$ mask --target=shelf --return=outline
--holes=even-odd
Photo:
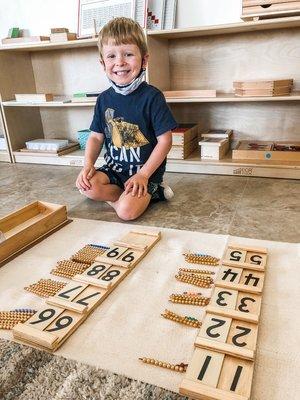
[[[242,22],[230,24],[216,25],[179,29],[155,31],[147,31],[147,35],[157,38],[166,39],[178,39],[194,37],[218,35],[230,34],[237,33],[268,30],[287,28],[300,27],[300,17],[288,17],[286,18],[277,18],[259,21]]]
[[[14,100],[10,100],[12,101],[6,101],[2,102],[3,106],[8,107],[51,107],[90,107],[94,107],[96,103],[96,101],[77,103],[79,102],[73,102],[63,103],[58,101],[44,102],[38,103],[22,102],[18,102]]]
[[[202,102],[206,103],[211,102],[255,102],[259,101],[263,102],[274,101],[300,101],[300,91],[295,91],[289,96],[278,96],[272,97],[274,96],[266,97],[261,96],[251,97],[238,97],[231,93],[225,93],[219,94],[215,97],[183,98],[166,98],[167,103],[197,103]]]
[[[286,162],[266,161],[232,160],[230,154],[227,158],[220,160],[203,160],[199,159],[198,150],[187,159],[183,160],[168,159],[166,170],[169,172],[194,173],[208,174],[231,175],[266,177],[279,178],[300,179],[300,162]],[[83,166],[84,160],[84,150],[77,150],[73,152],[62,156],[24,155],[20,152],[13,152],[16,162],[21,163],[43,164],[73,166]],[[101,155],[96,162],[96,167],[103,165],[104,159]]]
[[[48,41],[26,43],[20,44],[14,44],[0,45],[0,51],[42,51],[53,50],[68,49],[84,47],[96,47],[97,43],[97,39],[93,38],[88,39],[72,40],[67,42],[55,43]]]
[[[173,172],[211,174],[245,176],[280,178],[295,179],[300,179],[300,162],[292,162],[259,160],[255,161],[251,160],[232,160],[230,152],[227,157],[221,160],[200,160],[198,150],[185,160],[180,160],[168,159],[166,171]]]
[[[227,93],[219,94],[215,97],[184,98],[166,98],[167,103],[195,103],[234,102],[249,102],[290,101],[300,101],[300,91],[295,91],[289,96],[261,97],[263,96],[251,97],[237,97],[231,93]],[[36,103],[27,103],[12,101],[2,101],[3,106],[8,107],[63,107],[95,107],[96,101],[91,102],[75,103],[50,102]]]

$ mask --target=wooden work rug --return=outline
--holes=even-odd
[[[259,329],[258,345],[255,367],[252,395],[252,400],[295,400],[300,391],[299,380],[292,379],[300,367],[299,344],[300,340],[299,317],[300,293],[298,289],[299,279],[299,263],[300,245],[275,242],[161,228],[162,238],[142,261],[56,352],[55,356],[7,341],[1,341],[0,377],[7,383],[0,382],[0,388],[5,391],[5,399],[151,399],[179,399],[177,391],[183,375],[172,371],[143,364],[137,359],[144,356],[175,363],[188,362],[193,352],[193,344],[198,330],[174,323],[161,317],[161,313],[167,308],[184,315],[192,315],[201,320],[204,311],[194,307],[168,303],[169,294],[193,289],[173,278],[179,267],[188,266],[181,254],[188,250],[207,253],[220,258],[229,243],[267,247],[269,252]],[[0,270],[0,310],[19,308],[39,308],[44,304],[44,300],[22,289],[42,278],[62,279],[48,274],[58,260],[67,259],[87,243],[109,244],[119,239],[126,233],[138,227],[134,225],[75,219],[74,221],[4,266]],[[0,338],[12,340],[12,333],[1,330]],[[200,290],[205,295],[210,295],[210,290]]]

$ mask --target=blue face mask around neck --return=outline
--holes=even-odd
[[[145,71],[146,70],[142,69],[138,76],[132,81],[129,84],[121,86],[122,85],[116,85],[113,81],[109,79],[109,81],[116,93],[123,95],[127,95],[131,93],[138,88],[145,78]]]

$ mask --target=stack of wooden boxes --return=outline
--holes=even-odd
[[[289,16],[300,15],[300,1],[290,0],[243,0],[242,16],[240,17],[245,21],[254,19],[261,19],[279,17]]]
[[[168,155],[168,159],[185,159],[192,153],[197,150],[198,146],[198,139],[199,125],[189,124],[182,124],[181,126],[172,131],[172,147]]]
[[[293,85],[293,79],[281,79],[279,80],[257,80],[235,81],[233,83],[233,87],[235,96],[242,97],[249,97],[272,96],[270,97],[279,96],[287,96],[291,93]]]
[[[199,142],[201,159],[208,160],[218,160],[224,158],[230,147],[230,143],[232,132],[232,130],[220,130],[212,129],[201,133],[201,139]]]

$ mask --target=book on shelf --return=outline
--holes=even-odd
[[[31,43],[35,43],[45,41],[50,41],[50,37],[48,36],[29,36],[27,37],[8,38],[3,38],[1,43],[6,45],[9,44],[16,44]]]
[[[18,102],[28,102],[33,103],[48,102],[53,101],[54,97],[53,94],[47,93],[32,93],[30,94],[15,94],[15,100]]]
[[[177,0],[165,0],[165,7],[163,25],[163,29],[166,30],[170,30],[174,28],[175,26],[176,18],[177,4]]]
[[[50,41],[53,42],[57,43],[58,42],[66,42],[72,40],[77,40],[77,35],[76,33],[62,32],[60,33],[51,33],[50,36]]]
[[[163,29],[163,25],[165,8],[165,0],[148,0],[147,13],[147,29],[152,30],[159,30]]]
[[[97,92],[84,92],[74,93],[71,99],[71,101],[75,103],[86,102],[94,102],[98,99],[97,98],[101,92]]]

